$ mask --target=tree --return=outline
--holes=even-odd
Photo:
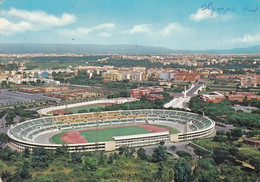
[[[99,157],[98,164],[101,166],[105,166],[107,163],[108,158],[107,155],[104,154],[104,152],[100,152]]]
[[[1,178],[4,180],[10,177],[12,176],[10,175],[12,175],[9,171],[6,170],[2,171],[1,176]]]
[[[169,181],[169,172],[167,168],[162,161],[161,163],[160,161],[157,173],[157,178],[161,180],[159,181]]]
[[[161,140],[159,144],[161,145],[164,145],[165,143],[165,141],[163,140],[162,141]]]
[[[139,158],[143,160],[146,160],[147,159],[147,155],[145,149],[143,149],[142,147],[138,149],[137,152]]]
[[[248,157],[242,153],[238,152],[235,156],[238,160],[243,161],[241,162],[248,160]]]
[[[152,156],[153,161],[156,162],[166,161],[167,159],[166,147],[161,145],[160,145],[156,148],[155,148],[153,153]]]
[[[141,96],[140,101],[143,102],[147,102],[147,100],[146,95],[142,95],[144,96]]]
[[[226,137],[225,137],[222,135],[217,135],[215,136],[214,136],[213,140],[217,142],[221,142],[226,141]]]
[[[55,156],[58,157],[62,157],[60,156],[64,157],[68,157],[69,155],[67,148],[68,147],[64,145],[61,147],[57,147],[55,151]]]
[[[230,155],[229,157],[230,154],[229,151],[226,150],[222,148],[215,148],[213,152],[214,155],[213,156],[214,159],[217,164],[221,163],[227,159],[229,159]]]
[[[73,152],[71,155],[71,159],[73,163],[81,163],[82,161],[82,154],[78,152]]]
[[[12,151],[9,147],[5,147],[5,148],[1,150],[0,157],[3,161],[11,161],[12,160],[12,156],[16,154],[16,152]]]
[[[26,162],[25,160],[21,168],[21,170],[20,168],[18,172],[21,177],[21,178],[26,179],[30,178],[31,176],[30,170],[30,166],[29,161],[26,160]]]
[[[98,168],[98,160],[96,158],[92,157],[86,157],[85,159],[84,157],[83,163],[84,161],[84,166],[83,166],[85,170],[94,171],[96,171]]]
[[[220,181],[219,178],[215,163],[213,159],[209,158],[207,158],[199,160],[198,165],[195,169],[194,172],[194,177],[198,179],[199,182],[217,181]]]
[[[2,81],[1,84],[1,88],[10,88],[10,83],[7,83],[7,81]]]
[[[249,161],[250,164],[254,166],[257,173],[259,173],[260,171],[260,159],[250,158]]]
[[[8,137],[7,134],[3,133],[0,133],[0,143],[6,143],[8,141]]]
[[[229,153],[234,156],[238,154],[237,153],[240,151],[235,147],[232,147],[229,149]]]
[[[108,164],[113,164],[114,160],[114,155],[112,154],[109,155]]]
[[[175,151],[177,147],[174,145],[173,144],[170,148],[174,151]]]
[[[232,130],[231,131],[231,136],[236,139],[239,139],[237,138],[242,137],[243,133],[242,129],[240,128],[236,128]]]
[[[23,152],[23,157],[28,158],[30,157],[30,151],[28,147],[27,146]]]
[[[48,167],[49,163],[49,157],[45,148],[41,147],[36,147],[38,148],[34,148],[32,154],[32,166],[35,167],[43,168]]]
[[[128,156],[132,156],[135,150],[134,148],[131,148],[127,146],[123,145],[124,146],[119,147],[118,151],[119,149],[119,155],[124,155],[128,157]]]
[[[164,103],[165,102],[161,99],[156,98],[158,99],[155,100],[155,104],[159,107],[162,107]]]
[[[176,154],[180,157],[182,157],[188,159],[192,159],[191,153],[190,155],[188,152],[187,152],[183,150],[179,151],[177,151]]]
[[[191,170],[186,161],[182,159],[179,159],[177,163],[174,168],[174,180],[177,182],[187,182],[191,181]]]

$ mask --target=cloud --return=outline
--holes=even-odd
[[[64,13],[59,17],[49,14],[43,11],[32,11],[20,10],[13,8],[12,8],[8,11],[3,11],[2,14],[6,16],[11,17],[19,18],[32,23],[37,23],[41,25],[48,26],[62,26],[70,24],[76,21],[76,17],[72,14]]]
[[[60,30],[60,33],[64,34],[62,35],[71,36],[84,36],[90,33],[96,32],[104,30],[109,30],[115,27],[115,24],[113,23],[104,23],[106,24],[101,24],[90,27],[79,27],[75,29],[64,29]],[[107,32],[103,32],[98,35],[100,35],[104,37],[108,37],[112,35],[111,34]]]
[[[54,27],[59,27],[67,25],[72,23],[76,21],[76,17],[73,14],[63,13],[60,17],[49,14],[43,11],[32,11],[20,10],[13,8],[9,9],[11,10],[5,11],[1,11],[1,15],[4,17],[1,20],[0,34],[10,35],[27,31],[34,31],[44,29],[48,29]]]
[[[195,14],[191,14],[190,17],[190,19],[198,22],[205,19],[215,18],[219,15],[217,13],[212,11],[213,10],[206,9],[202,9],[200,8]]]
[[[132,28],[128,30],[122,32],[128,34],[143,33],[151,33],[151,28],[150,30],[151,25],[149,24],[142,24],[138,25],[134,25],[133,28]]]
[[[108,28],[114,28],[115,26],[115,24],[113,23],[107,23],[105,24],[101,24],[93,27],[92,29],[95,30],[100,30]]]
[[[11,22],[8,20],[4,18],[0,18],[0,34],[11,35],[16,33],[23,32],[28,30],[32,30],[33,28],[33,27],[30,23],[23,21],[22,21],[15,23]]]
[[[188,28],[186,28],[177,23],[174,22],[169,24],[160,31],[160,34],[164,35],[168,35],[172,33],[172,32],[176,32],[180,33],[183,32],[188,31]]]
[[[112,35],[112,34],[107,32],[103,32],[99,34],[100,36],[105,37],[111,37]]]
[[[172,22],[165,26],[165,27],[157,29],[155,25],[148,24],[134,25],[131,29],[123,31],[122,33],[127,34],[131,34],[142,33],[147,34],[153,36],[167,36],[174,32],[177,33],[181,33],[188,30],[189,29],[184,27],[178,23],[174,22]]]
[[[231,41],[233,42],[238,42],[249,43],[256,42],[260,43],[260,33],[257,34],[252,35],[248,35],[250,34],[245,35],[241,38],[236,38]]]

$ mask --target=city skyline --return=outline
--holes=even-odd
[[[233,0],[228,2],[222,1],[197,1],[190,4],[190,1],[166,1],[162,2],[156,1],[119,1],[115,0],[111,1],[106,1],[102,0],[93,2],[89,1],[40,1],[19,1],[10,0],[0,2],[0,43],[55,43],[78,44],[123,44],[144,45],[156,47],[166,47],[172,49],[192,50],[215,49],[227,49],[231,48],[252,46],[260,44],[260,26],[258,22],[260,16],[259,1],[253,0],[248,2]]]

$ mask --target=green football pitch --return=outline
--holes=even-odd
[[[86,106],[77,107],[68,109],[65,110],[72,113],[76,113],[81,110],[88,110],[89,111],[91,109],[103,108],[106,106],[104,105],[90,105]]]
[[[107,141],[111,141],[113,136],[122,136],[139,134],[150,133],[149,131],[139,126],[132,126],[128,127],[112,128],[98,130],[82,131],[80,131],[80,134],[89,142],[98,142]]]

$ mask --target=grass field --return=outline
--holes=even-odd
[[[175,128],[173,128],[168,126],[162,125],[154,124],[152,125],[163,127],[168,129],[171,135],[172,134],[178,134],[179,132],[180,131]]]
[[[141,124],[140,126],[138,125],[134,125],[110,127],[100,128],[99,129],[91,128],[78,130],[68,129],[70,130],[65,130],[58,134],[54,135],[51,139],[53,143],[59,144],[72,143],[99,142],[107,141],[111,141],[114,136],[125,136],[129,135],[142,134],[154,132],[158,132],[167,131],[167,130],[172,134],[176,134],[179,132],[177,129],[162,125],[151,125]],[[83,138],[83,142],[82,142],[82,138]]]
[[[61,140],[61,136],[67,132],[68,131],[62,131],[64,132],[55,135],[51,138],[52,142],[56,144],[67,144]]]
[[[111,141],[113,136],[121,136],[139,134],[150,133],[149,131],[141,127],[137,126],[129,126],[131,127],[113,128],[99,130],[85,131],[80,131],[80,134],[89,142]]]
[[[78,107],[67,109],[65,110],[72,113],[76,113],[81,110],[88,110],[89,111],[91,109],[96,109],[102,107],[100,108],[104,108],[106,106],[104,105],[90,105],[86,106]]]

